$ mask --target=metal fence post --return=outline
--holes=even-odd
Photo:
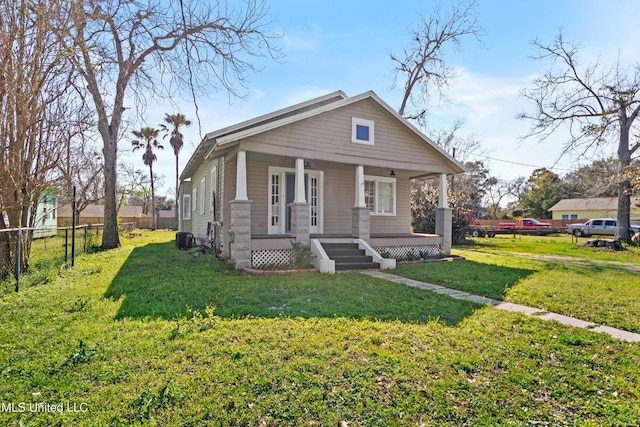
[[[73,267],[75,264],[75,249],[76,215],[76,188],[74,185],[73,189],[72,210],[72,236],[71,259],[71,266]]]
[[[21,229],[17,229],[17,235],[15,255],[16,259],[15,270],[15,277],[16,281],[15,288],[15,292],[19,292],[19,280],[20,276],[21,258]]]
[[[68,261],[68,237],[69,227],[65,228],[65,265]]]

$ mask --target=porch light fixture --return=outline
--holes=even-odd
[[[392,176],[396,176],[395,170],[391,170],[389,175]]]
[[[304,168],[307,169],[311,168],[312,165],[310,161],[304,161]]]

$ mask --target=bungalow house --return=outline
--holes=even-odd
[[[601,197],[599,198],[567,199],[561,200],[548,210],[552,212],[552,219],[557,220],[576,220],[581,219],[585,220],[595,218],[617,218],[617,198],[609,197]],[[640,197],[635,196],[631,198],[631,220],[640,220]]]
[[[223,256],[231,258],[238,268],[285,264],[291,259],[293,243],[300,243],[312,249],[315,265],[321,272],[332,272],[339,268],[395,267],[395,258],[406,257],[410,252],[415,256],[441,256],[451,253],[451,211],[448,207],[446,190],[447,176],[464,172],[463,166],[445,152],[371,91],[350,98],[338,91],[207,134],[192,155],[181,175],[180,195],[179,230],[192,233],[196,239],[215,239]],[[430,177],[439,179],[441,187],[435,235],[412,234],[410,207],[410,179]]]

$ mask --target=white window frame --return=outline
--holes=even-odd
[[[352,129],[351,142],[360,144],[369,145],[375,145],[375,125],[374,121],[355,117],[352,117]],[[369,140],[362,140],[357,138],[357,125],[363,126],[367,126],[369,129]]]
[[[370,215],[375,216],[396,216],[396,206],[397,202],[396,191],[396,178],[383,177],[379,176],[365,175],[364,177],[364,181],[371,181],[375,182],[375,190],[374,205],[371,210]],[[378,200],[379,196],[378,183],[382,182],[387,183],[392,183],[392,213],[387,213],[379,212]]]
[[[206,189],[206,178],[203,176],[200,181],[200,190],[201,196],[199,206],[199,213],[204,216],[205,210]]]
[[[287,168],[270,166],[268,169],[268,182],[267,180],[268,192],[267,206],[268,214],[268,234],[285,234],[286,198],[286,172],[295,173],[295,168]],[[309,205],[310,225],[310,234],[322,234],[324,226],[324,171],[304,169],[304,173],[308,175],[309,179],[313,176],[318,178],[317,195],[317,226],[311,227],[311,202],[310,198],[311,188],[311,181],[309,181],[309,185],[307,189],[306,200]],[[272,213],[271,209],[272,191],[272,183],[271,178],[274,174],[279,176],[279,210],[278,212],[279,220],[278,224],[272,226]]]
[[[194,212],[196,212],[197,208],[198,196],[198,190],[197,185],[192,191],[193,196],[192,197],[192,207],[191,211]]]
[[[183,216],[182,220],[191,220],[191,195],[189,194],[183,194],[183,202],[181,212],[182,210]]]

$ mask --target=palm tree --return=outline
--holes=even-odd
[[[149,166],[151,186],[152,212],[152,225],[153,229],[157,229],[155,206],[155,193],[154,186],[153,163],[158,159],[154,152],[154,148],[159,149],[165,148],[157,141],[159,130],[152,127],[144,127],[137,131],[132,131],[133,135],[138,139],[132,141],[133,151],[140,149],[145,149],[142,158],[145,165]]]
[[[184,144],[184,140],[183,135],[180,131],[180,127],[183,126],[187,127],[191,124],[190,120],[186,119],[185,115],[180,113],[172,114],[165,113],[164,122],[172,127],[170,134],[170,144],[173,149],[176,160],[175,167],[175,194],[176,216],[176,222],[178,217],[179,201],[178,202],[179,194],[179,154]],[[165,133],[169,134],[169,128],[164,124],[159,125]]]

